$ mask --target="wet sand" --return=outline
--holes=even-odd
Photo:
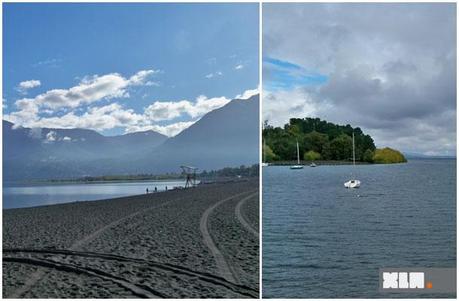
[[[259,205],[258,178],[245,181],[208,184],[191,189],[179,190],[100,201],[82,202],[18,209],[3,210],[3,297],[8,298],[243,298],[257,298],[259,289]]]

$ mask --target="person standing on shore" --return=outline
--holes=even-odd
[[[149,192],[149,189],[147,187],[146,189],[146,194],[150,193]]]

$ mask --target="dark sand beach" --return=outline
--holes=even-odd
[[[137,298],[257,298],[259,287],[259,184],[257,179],[234,182],[207,184],[191,189],[174,190],[160,193],[89,202],[80,202],[20,209],[3,210],[3,298]]]

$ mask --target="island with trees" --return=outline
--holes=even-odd
[[[287,164],[297,159],[296,143],[299,143],[300,158],[305,161],[320,162],[331,164],[346,164],[352,161],[352,133],[354,133],[355,141],[355,149],[356,163],[376,163],[380,164],[401,163],[408,162],[401,152],[390,148],[377,149],[373,139],[370,135],[364,134],[362,130],[358,127],[353,128],[349,124],[344,126],[331,123],[319,118],[291,118],[289,122],[282,127],[274,127],[270,125],[265,120],[263,130],[263,160],[268,163],[281,164]]]

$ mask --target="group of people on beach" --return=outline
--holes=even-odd
[[[147,186],[146,190],[146,194],[149,194],[150,192],[149,188]],[[156,186],[155,185],[154,192],[156,193],[158,191]],[[166,192],[168,189],[168,188],[166,185],[165,188]]]

